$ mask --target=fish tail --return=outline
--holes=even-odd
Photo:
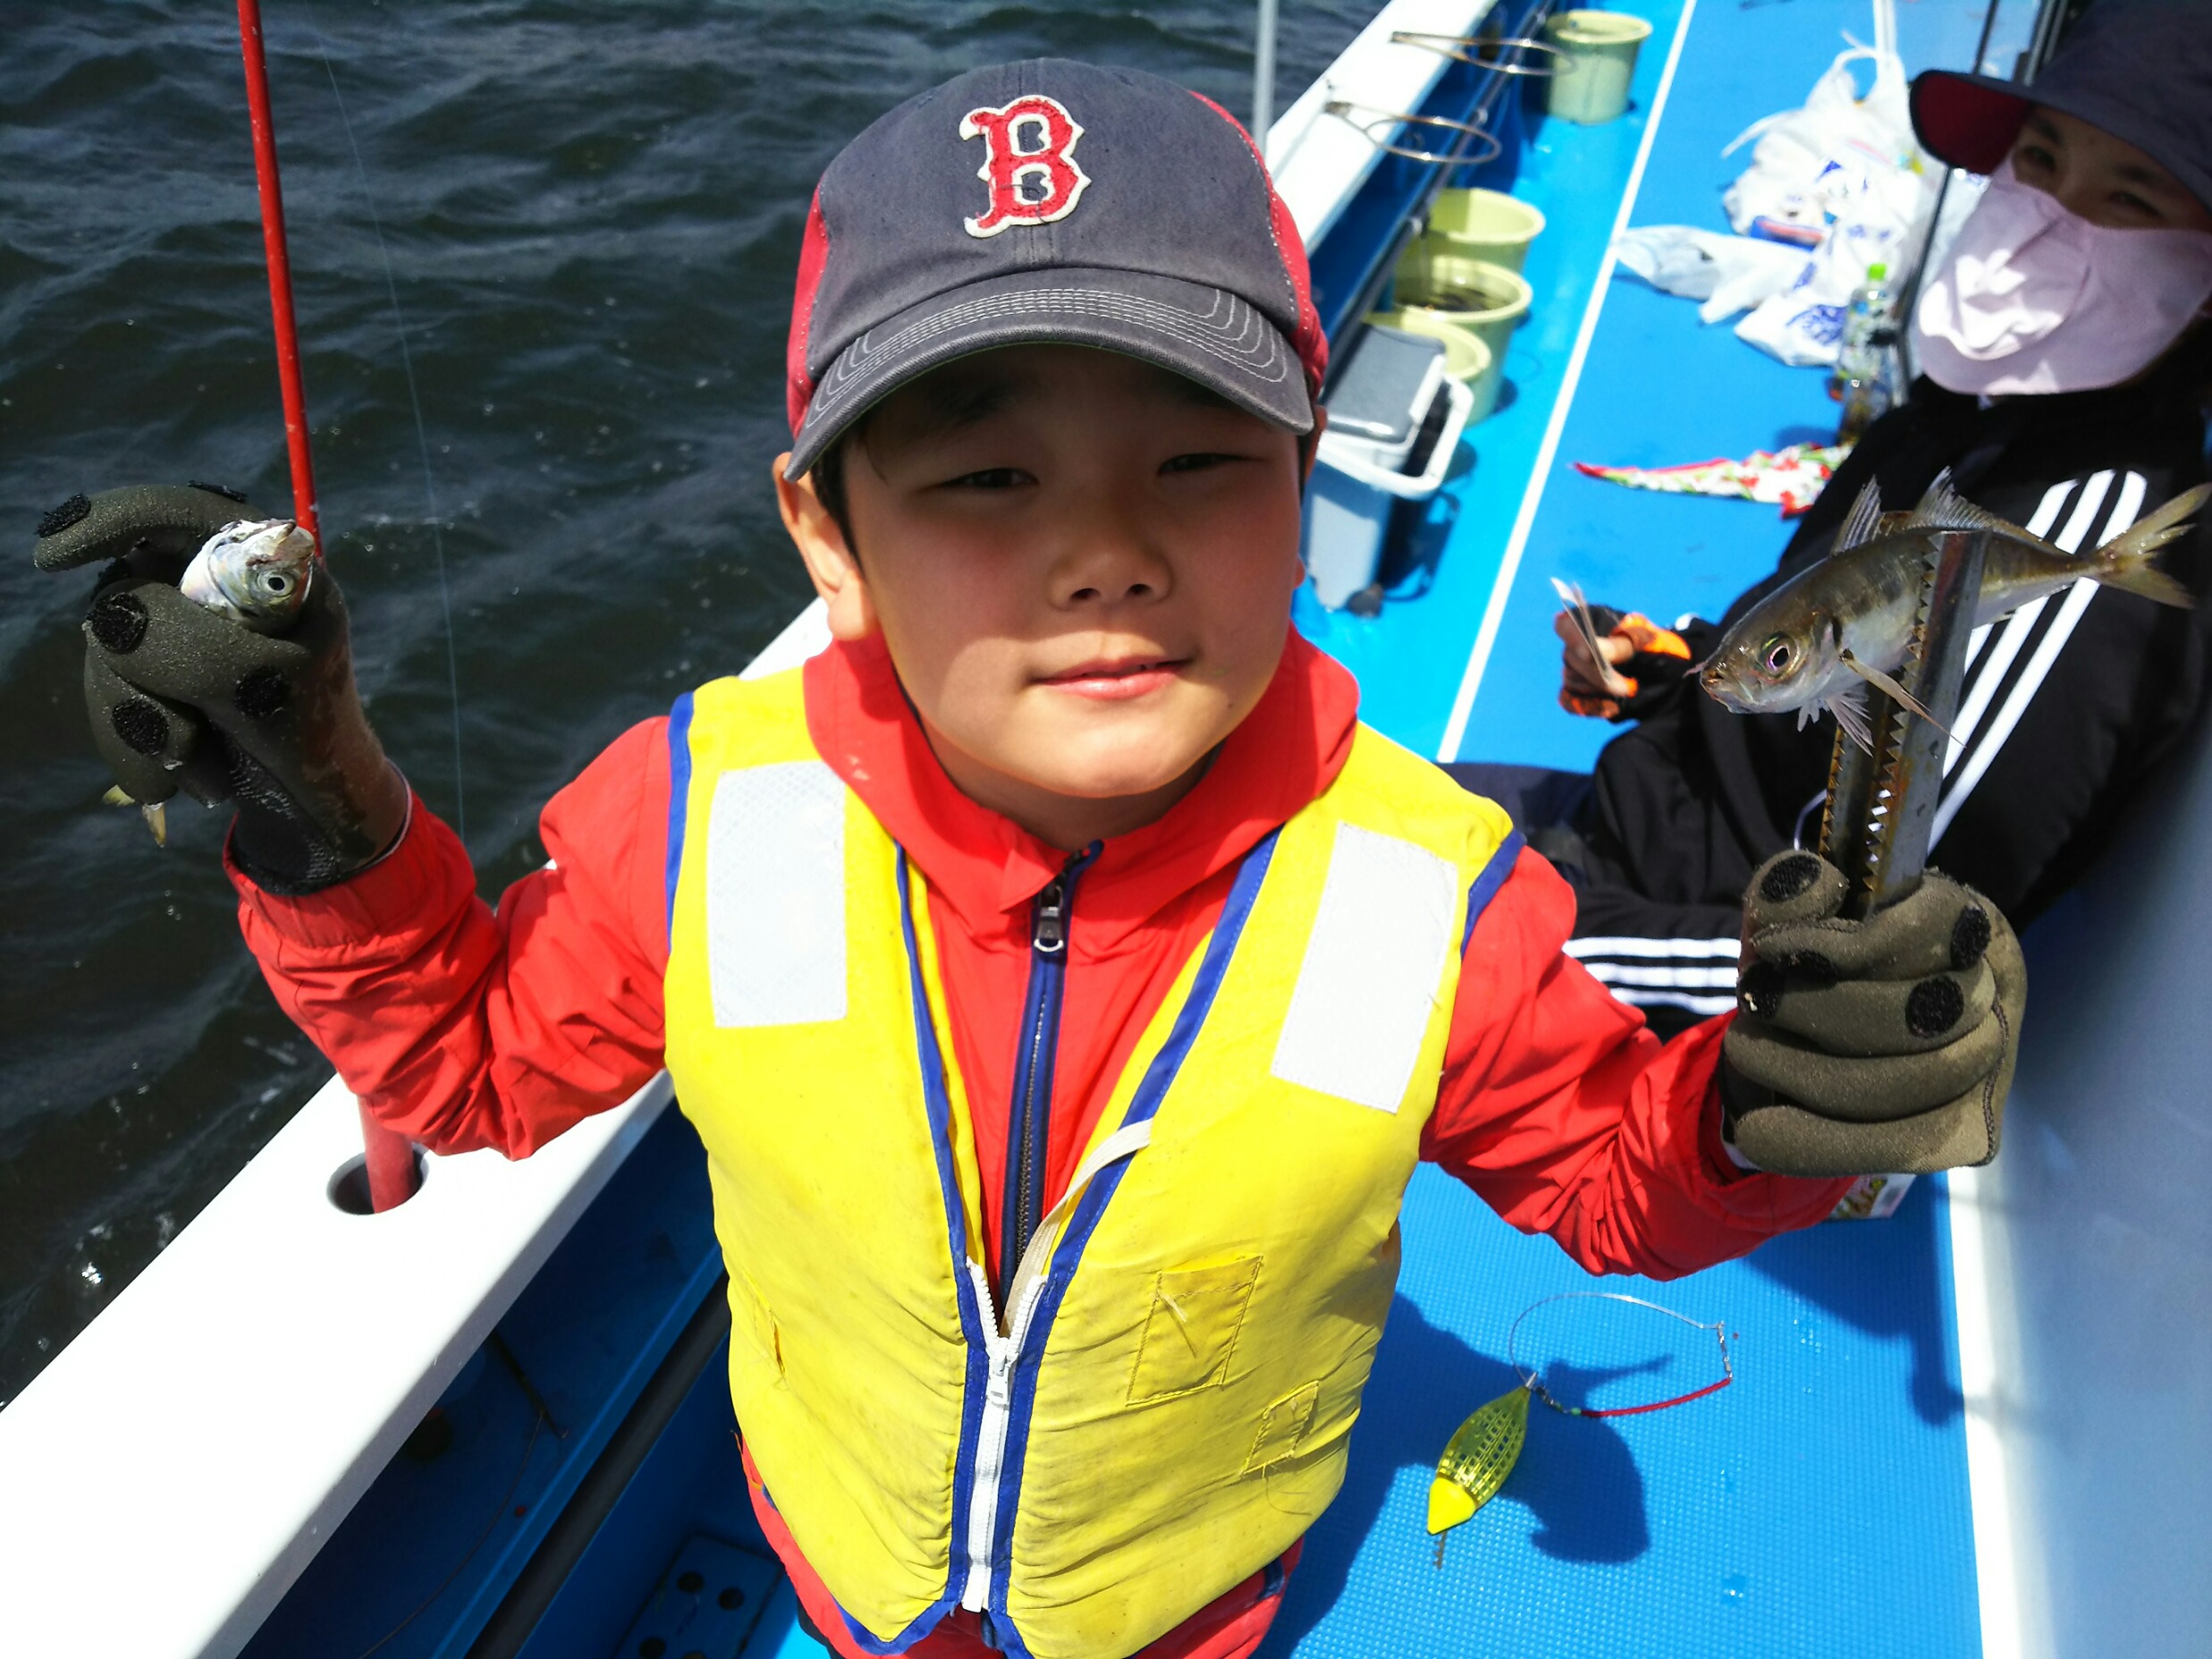
[[[2193,597],[2179,580],[2152,563],[2158,551],[2195,529],[2191,521],[2212,496],[2212,484],[2205,484],[2183,493],[2098,549],[2096,580],[2102,583],[2166,605],[2190,609],[2195,603]]]

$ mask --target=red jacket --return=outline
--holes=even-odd
[[[341,886],[299,899],[264,893],[233,871],[244,933],[279,1000],[379,1119],[441,1152],[491,1146],[519,1157],[636,1090],[663,1064],[670,764],[663,719],[629,731],[548,804],[540,823],[550,861],[485,907],[459,841],[421,806],[391,856]],[[1525,850],[1469,936],[1437,1107],[1423,1148],[1521,1231],[1547,1232],[1588,1270],[1672,1277],[1745,1253],[1771,1234],[1819,1221],[1848,1185],[1738,1172],[1721,1154],[1713,1082],[1725,1018],[1663,1045],[1561,948],[1575,918],[1573,892],[1541,857]],[[1130,1052],[1191,951],[1214,923],[1242,854],[1326,787],[1344,761],[1355,724],[1357,689],[1348,673],[1294,634],[1271,687],[1190,793],[1156,824],[1110,842],[1083,878],[1069,921],[1068,964],[1051,1100],[1047,1207],[1059,1197]],[[1009,1099],[1030,953],[1030,901],[1068,857],[958,793],[933,758],[879,642],[831,648],[805,667],[807,720],[815,746],[928,878],[958,1063],[970,1082],[986,1247],[996,1261],[1009,1122],[987,1103]],[[1256,1645],[1279,1599],[1270,1596],[1234,1620],[1218,1604],[1145,1651],[1161,1659],[1243,1655]],[[824,1628],[835,1616],[771,1511],[763,1519]],[[985,1651],[950,1630],[924,1646],[932,1655]]]

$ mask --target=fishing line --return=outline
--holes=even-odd
[[[420,456],[428,521],[433,541],[444,629],[452,716],[452,736],[456,831],[465,844],[467,838],[460,696],[459,689],[457,648],[447,565],[423,409],[412,361],[409,338],[397,290],[394,271],[361,151],[350,121],[327,47],[318,30],[310,21],[305,25],[314,38],[353,160],[383,267]]]
[[[1649,1300],[1619,1292],[1569,1291],[1540,1299],[1523,1310],[1508,1329],[1507,1360],[1509,1366],[1523,1376],[1523,1385],[1553,1409],[1571,1417],[1599,1418],[1643,1414],[1684,1404],[1730,1385],[1734,1378],[1724,1322],[1701,1323],[1677,1311]],[[1608,1409],[1579,1408],[1562,1404],[1545,1388],[1536,1368],[1524,1368],[1517,1360],[1515,1341],[1519,1328],[1530,1315],[1547,1305],[1571,1299],[1608,1299],[1659,1313],[1694,1329],[1713,1332],[1718,1342],[1722,1374],[1718,1379],[1692,1392],[1657,1401]]]

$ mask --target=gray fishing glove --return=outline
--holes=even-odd
[[[298,616],[281,635],[261,634],[183,597],[175,584],[201,543],[226,522],[261,516],[224,491],[198,486],[129,487],[68,500],[40,521],[34,559],[46,571],[106,562],[87,614],[84,685],[95,742],[127,796],[148,807],[167,801],[180,788],[205,802],[234,801],[232,858],[258,885],[282,894],[308,893],[341,882],[388,851],[405,826],[410,794],[367,724],[354,685],[345,603],[327,569],[317,569]]]
[[[1838,917],[1847,885],[1840,870],[1811,852],[1789,851],[1767,862],[1746,891],[1739,1012],[1726,1037],[1720,1081],[1727,1138],[1752,1164],[1771,1172],[1814,1177],[1928,1172],[1987,1163],[1997,1155],[2025,996],[2025,969],[2017,939],[2002,914],[1973,891],[1931,871],[1911,895],[1862,922]]]

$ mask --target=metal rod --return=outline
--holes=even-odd
[[[1865,711],[1873,749],[1863,751],[1840,730],[1836,737],[1821,846],[1822,855],[1842,870],[1849,885],[1841,914],[1858,920],[1905,896],[1917,887],[1924,871],[1943,780],[1942,765],[1960,698],[1967,648],[1976,617],[1989,531],[1954,530],[1937,536],[1922,576],[1918,611],[1899,681],[1908,695],[1928,711],[1927,718],[1870,686]]]
[[[258,0],[237,0],[239,20],[292,492],[295,521],[315,538],[319,557],[322,550],[282,196]],[[361,1114],[366,1170],[372,1209],[379,1213],[402,1204],[415,1190],[418,1170],[413,1148],[405,1138],[373,1120],[363,1107]]]
[[[511,1659],[524,1649],[557,1596],[684,1401],[726,1347],[730,1323],[726,1277],[721,1276],[679,1336],[497,1607],[468,1650],[468,1659]]]
[[[1251,133],[1265,161],[1268,157],[1269,131],[1273,123],[1279,0],[1259,0],[1257,10]]]
[[[1896,333],[1903,385],[1897,388],[1900,397],[1920,371],[1912,350],[1910,323],[1927,273],[1956,169],[1946,167],[1929,220],[1928,232],[1915,261],[1900,289],[1897,307],[1893,318]],[[2002,0],[1988,0],[1970,72],[1986,73],[1985,61]]]

